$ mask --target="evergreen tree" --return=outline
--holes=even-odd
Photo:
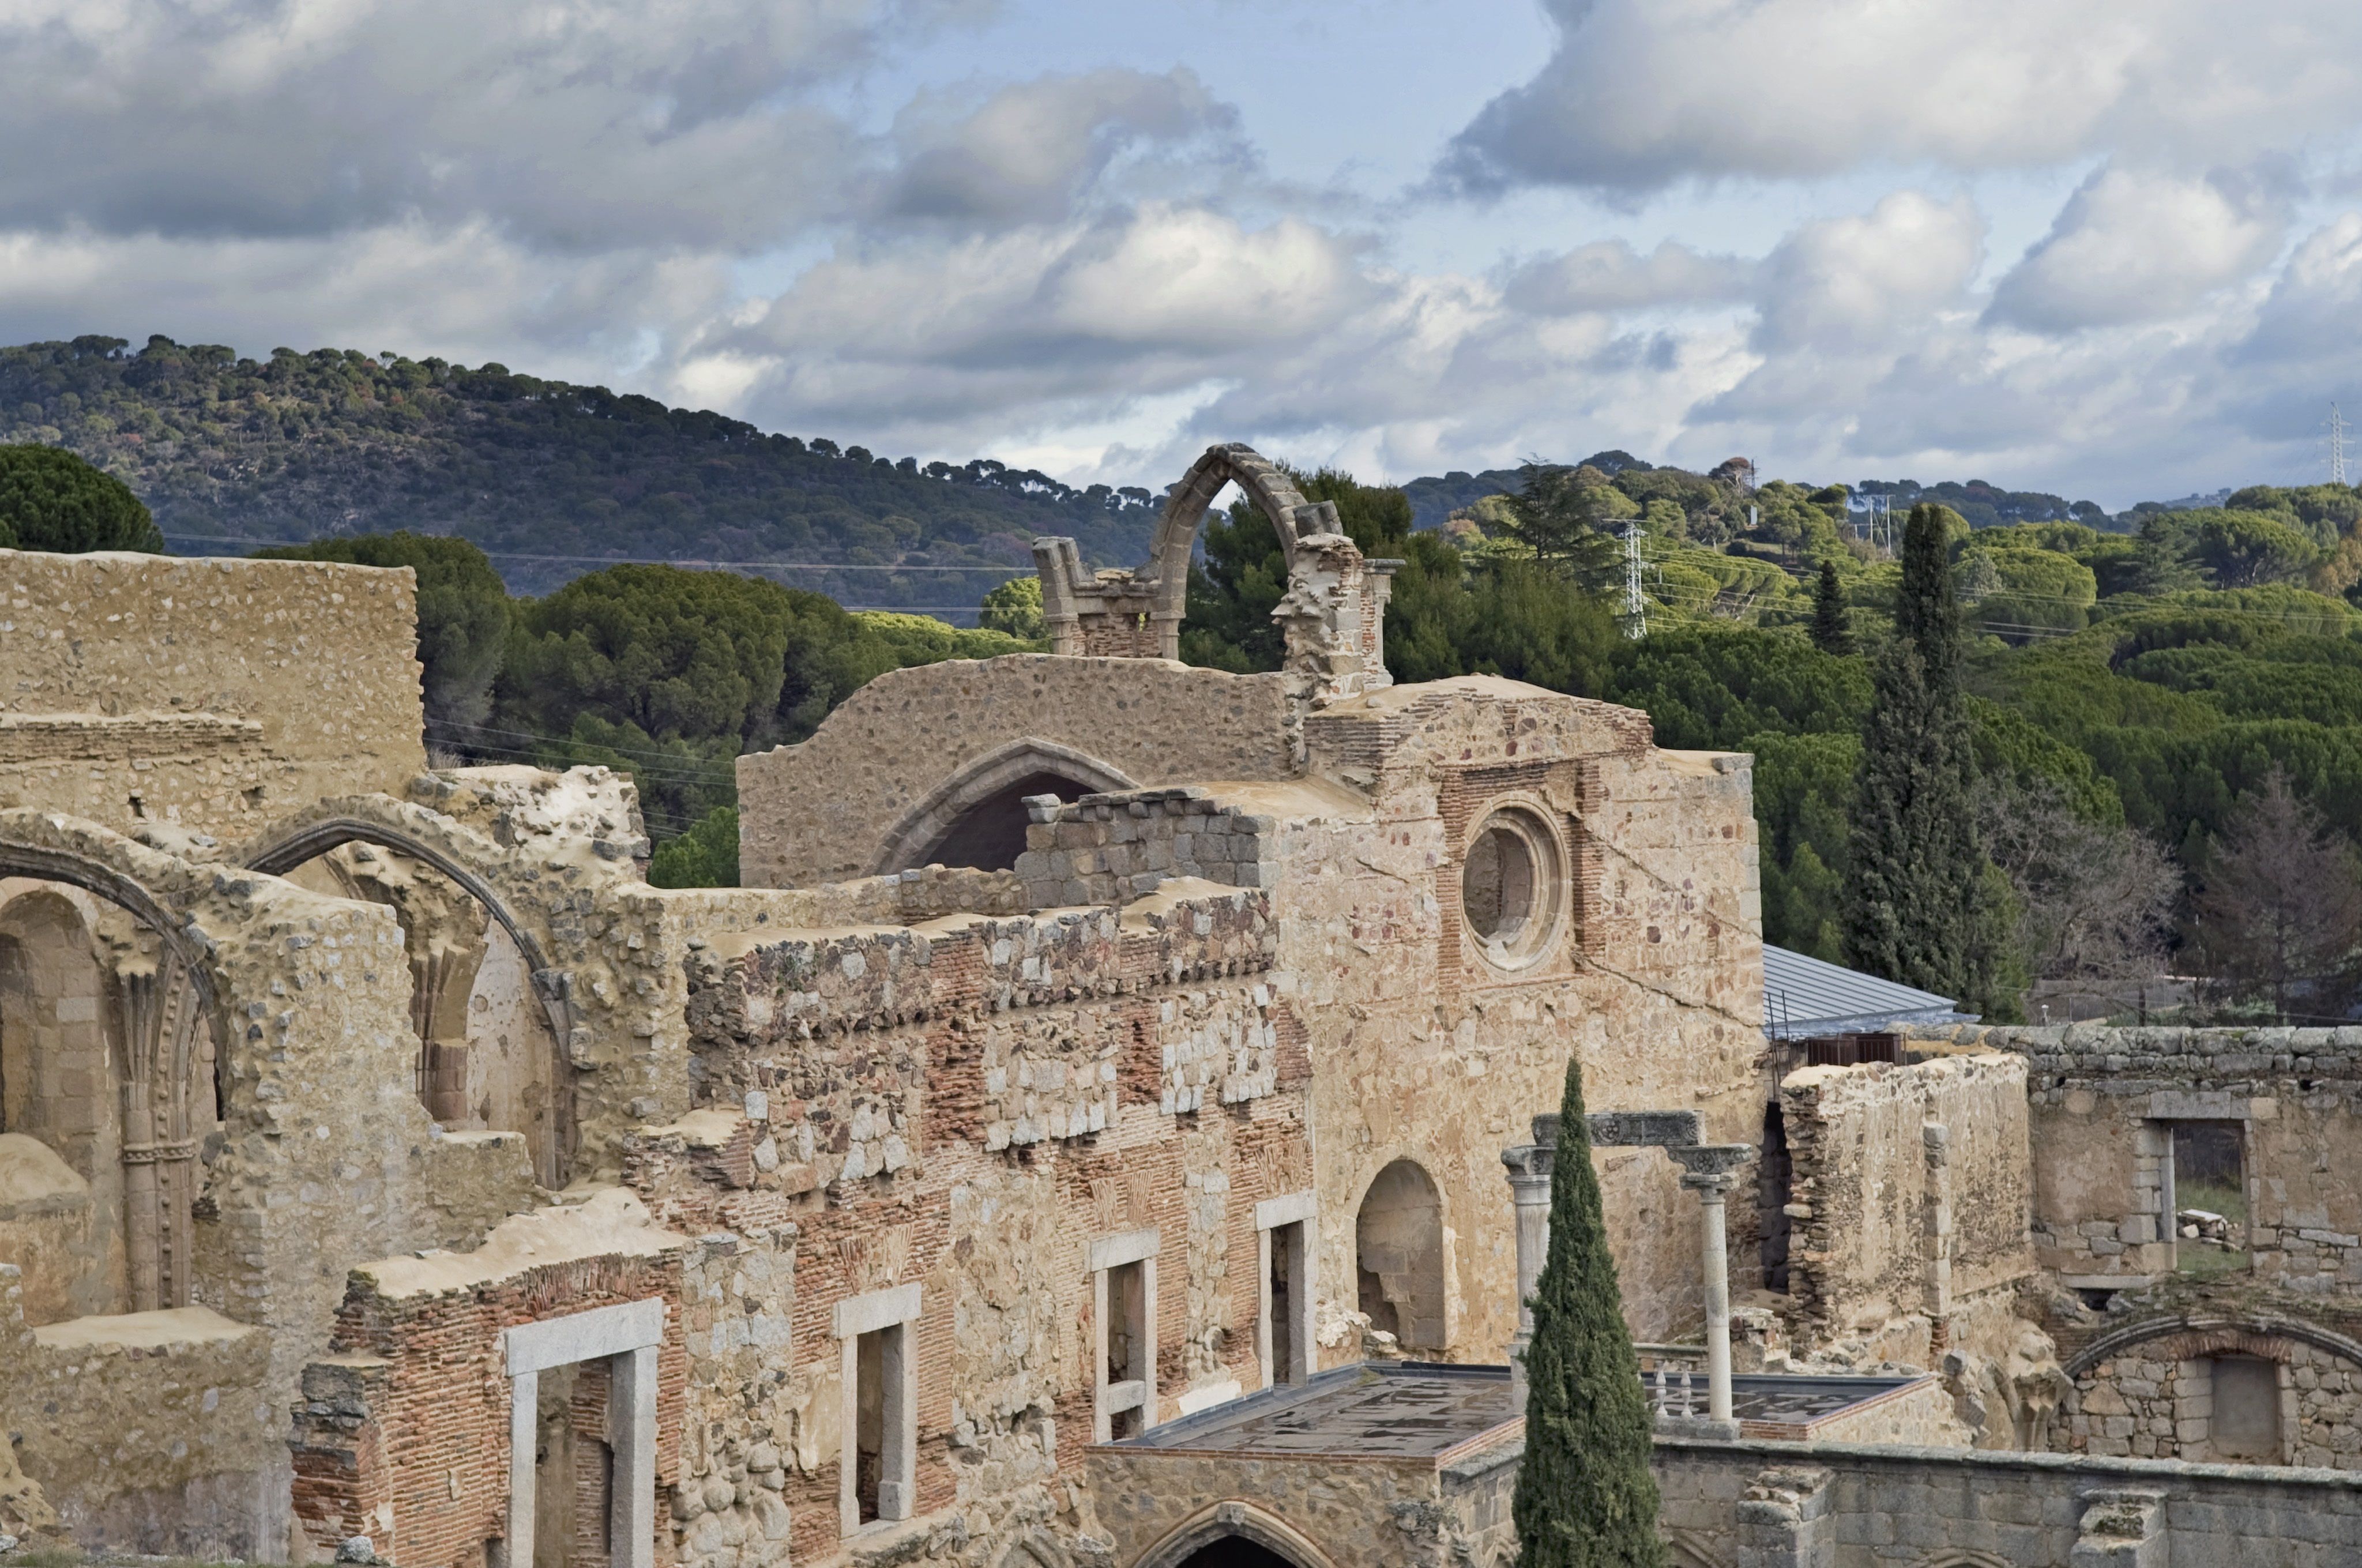
[[[148,509],[122,481],[61,447],[36,444],[0,446],[0,547],[65,553],[119,550],[165,554],[165,544]]]
[[[1840,657],[1852,654],[1854,646],[1843,593],[1834,563],[1825,559],[1819,569],[1811,637],[1821,651]]]
[[[1584,471],[1529,459],[1519,469],[1520,490],[1508,498],[1505,532],[1529,549],[1539,560],[1584,588],[1596,591],[1609,586],[1617,573],[1618,555],[1603,505],[1606,487],[1582,482]]]
[[[1606,1238],[1598,1181],[1591,1164],[1579,1058],[1567,1070],[1552,1182],[1549,1251],[1533,1301],[1534,1332],[1525,1358],[1529,1388],[1525,1452],[1516,1486],[1512,1510],[1520,1545],[1518,1568],[1661,1568],[1666,1559],[1658,1529],[1660,1498],[1651,1471],[1651,1418],[1628,1326],[1623,1320],[1616,1266]]]
[[[1979,838],[1973,807],[1977,773],[1970,705],[1962,685],[1963,631],[1948,565],[1943,508],[1915,505],[1906,522],[1893,641],[1877,661],[1856,790],[1843,916],[1847,962],[1857,968],[1957,999],[1967,1009],[1994,1019],[2014,1012],[2014,999],[2006,994],[2003,944],[2007,911],[1996,902],[1996,884]]]

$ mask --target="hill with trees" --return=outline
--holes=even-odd
[[[333,348],[244,359],[226,347],[86,337],[0,349],[0,443],[62,446],[122,480],[147,504],[171,547],[184,553],[237,553],[254,543],[403,531],[466,537],[488,551],[513,590],[538,593],[612,559],[838,563],[831,569],[772,574],[846,602],[899,605],[968,604],[1030,561],[1030,539],[1043,533],[1075,536],[1088,559],[1128,562],[1142,555],[1155,501],[1145,489],[1071,488],[1048,476],[988,460],[922,465],[826,439],[767,434],[737,420],[508,370]]]

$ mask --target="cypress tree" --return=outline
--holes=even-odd
[[[1815,645],[1827,654],[1849,656],[1855,650],[1841,586],[1833,562],[1825,559],[1819,569],[1811,634]]]
[[[1552,1180],[1549,1250],[1533,1300],[1534,1331],[1526,1359],[1529,1391],[1525,1452],[1514,1495],[1513,1515],[1520,1544],[1518,1568],[1662,1568],[1666,1559],[1658,1527],[1660,1498],[1651,1471],[1651,1418],[1628,1330],[1622,1316],[1617,1272],[1605,1233],[1599,1185],[1591,1165],[1579,1059],[1568,1066]]]
[[[1915,506],[1905,527],[1893,642],[1874,660],[1872,706],[1865,727],[1850,836],[1850,871],[1843,889],[1842,919],[1847,962],[1857,968],[1949,997],[1989,1017],[1999,1017],[2013,1005],[2002,992],[2002,911],[1975,825],[1973,798],[1976,769],[1970,713],[1961,678],[1963,628],[1948,567],[1943,508]]]

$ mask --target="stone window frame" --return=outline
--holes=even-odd
[[[2241,1176],[2247,1209],[2246,1231],[2251,1259],[2258,1220],[2259,1178],[2253,1162],[2254,1122],[2277,1117],[2278,1103],[2268,1097],[2238,1096],[2224,1091],[2161,1091],[2151,1093],[2136,1129],[2135,1210],[2128,1216],[2122,1234],[2128,1244],[2147,1241],[2162,1242],[2167,1271],[2179,1269],[2179,1203],[2173,1135],[2176,1124],[2195,1121],[2239,1124]]]
[[[911,1518],[914,1511],[916,1490],[918,1364],[912,1326],[922,1314],[921,1285],[914,1282],[842,1299],[833,1308],[833,1331],[840,1345],[840,1534],[846,1537]],[[861,1518],[857,1488],[859,1414],[859,1339],[871,1332],[880,1332],[881,1430],[877,1518],[866,1524]]]
[[[1149,1226],[1103,1237],[1089,1243],[1088,1266],[1092,1278],[1095,1332],[1094,1442],[1113,1441],[1113,1418],[1132,1409],[1140,1410],[1142,1430],[1154,1426],[1158,1404],[1157,1260],[1161,1246],[1159,1228]],[[1145,1377],[1117,1384],[1109,1383],[1110,1278],[1113,1270],[1134,1263],[1142,1265],[1141,1321],[1137,1337]]]
[[[509,1499],[503,1555],[511,1568],[528,1568],[533,1559],[539,1374],[557,1366],[605,1360],[610,1370],[608,1421],[616,1482],[611,1490],[609,1548],[612,1568],[653,1568],[659,1351],[668,1313],[664,1297],[648,1298],[511,1327],[502,1332],[505,1366],[510,1382]]]
[[[1256,1353],[1264,1388],[1307,1381],[1317,1370],[1314,1355],[1317,1313],[1310,1275],[1318,1252],[1318,1194],[1310,1188],[1262,1200],[1255,1205],[1259,1270]],[[1296,1366],[1283,1369],[1275,1364],[1272,1278],[1275,1247],[1286,1247],[1295,1297],[1291,1302],[1290,1344]]]
[[[1532,790],[1512,790],[1480,800],[1470,816],[1465,834],[1452,859],[1451,894],[1458,902],[1458,922],[1463,947],[1477,959],[1481,973],[1505,979],[1526,979],[1551,970],[1552,962],[1566,947],[1580,900],[1575,883],[1578,860],[1563,812]],[[1536,903],[1548,899],[1547,917],[1535,935],[1514,945],[1514,952],[1477,933],[1465,908],[1465,878],[1470,853],[1486,834],[1503,825],[1542,851],[1534,868]]]

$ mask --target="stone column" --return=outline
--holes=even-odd
[[[1737,1172],[1753,1156],[1752,1146],[1741,1144],[1720,1145],[1700,1144],[1669,1149],[1667,1153],[1685,1168],[1681,1184],[1697,1192],[1701,1200],[1702,1270],[1705,1313],[1710,1420],[1720,1423],[1732,1421],[1731,1366],[1726,1225],[1726,1197],[1738,1181]]]
[[[1501,1158],[1507,1168],[1515,1209],[1518,1324],[1509,1347],[1515,1397],[1522,1409],[1527,1391],[1525,1355],[1532,1338],[1534,1324],[1531,1305],[1549,1247],[1549,1225],[1558,1118],[1554,1115],[1534,1118],[1534,1143],[1504,1149]]]

